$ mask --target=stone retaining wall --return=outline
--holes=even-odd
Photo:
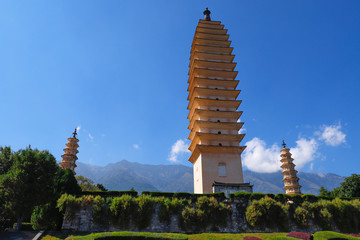
[[[155,207],[155,212],[152,217],[149,227],[139,230],[132,221],[129,226],[129,227],[125,229],[111,224],[104,226],[98,224],[93,221],[92,210],[92,206],[82,207],[80,211],[76,213],[75,218],[70,221],[64,220],[62,227],[63,230],[86,231],[131,231],[154,232],[162,232],[187,233],[179,227],[178,216],[172,216],[169,224],[160,222],[158,217],[159,207],[157,204]],[[256,229],[250,228],[246,221],[245,214],[247,202],[235,201],[229,203],[232,209],[231,213],[228,217],[228,223],[226,227],[216,229],[220,232],[229,233],[256,232],[275,232],[280,230],[278,229],[271,229],[267,228],[263,229]],[[289,231],[315,232],[323,229],[315,225],[309,224],[311,226],[307,229],[299,229],[292,219],[290,217],[289,224]],[[211,232],[214,230],[209,227],[208,229],[205,229],[201,232]],[[333,227],[333,231],[338,231],[334,225]]]

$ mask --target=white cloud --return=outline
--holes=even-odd
[[[94,141],[94,138],[89,132],[88,136],[90,140],[90,141]]]
[[[291,148],[290,151],[294,160],[294,164],[296,164],[296,169],[299,170],[306,164],[314,160],[315,156],[315,154],[318,148],[318,144],[316,140],[314,139],[306,140],[304,137],[296,141],[297,144],[295,148]]]
[[[243,160],[243,164],[250,170],[256,172],[269,173],[279,171],[281,170],[280,153],[280,147],[274,143],[269,149],[266,145],[265,141],[258,138],[254,138],[245,144],[247,147],[244,152]],[[296,169],[299,170],[307,163],[312,161],[318,148],[318,145],[315,139],[306,140],[302,138],[295,142],[297,143],[296,148],[291,148],[290,151],[292,154],[294,159],[294,163],[297,165]]]
[[[341,130],[341,125],[340,123],[336,125],[329,125],[331,126],[323,125],[322,128],[322,132],[318,132],[315,134],[319,135],[319,140],[320,140],[324,141],[326,145],[335,146],[337,146],[341,144],[346,142],[346,134],[344,134]]]
[[[136,149],[140,149],[140,146],[137,144],[133,144],[133,148]]]
[[[184,140],[180,139],[176,141],[172,146],[170,154],[168,158],[169,161],[173,162],[177,162],[179,161],[178,159],[179,155],[181,155],[185,153],[189,153],[190,151],[188,150],[189,144],[185,142],[187,140]]]
[[[81,126],[77,126],[76,129],[77,132],[79,132],[81,128]]]
[[[244,152],[243,163],[249,170],[256,172],[270,173],[273,172],[280,171],[280,147],[274,144],[269,148],[266,147],[266,142],[256,137],[249,141],[245,144],[247,147]]]

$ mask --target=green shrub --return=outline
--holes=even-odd
[[[270,193],[266,193],[265,195],[275,200],[275,194]]]
[[[58,199],[57,204],[57,209],[58,207],[60,211],[64,213],[64,219],[70,221],[68,220],[72,220],[75,218],[75,214],[80,210],[81,204],[80,200],[75,197],[76,196],[70,195],[69,195],[65,193]]]
[[[193,194],[185,192],[176,192],[178,193],[174,193],[173,197],[181,199],[189,199],[191,198]]]
[[[131,216],[134,214],[135,205],[135,201],[133,197],[128,195],[124,195],[120,197],[113,198],[111,203],[110,210],[113,222],[124,228],[128,227],[129,225]]]
[[[33,227],[32,223],[24,222],[23,222],[20,229],[18,230],[23,231],[33,231]],[[14,229],[16,229],[17,225],[17,223],[14,223],[13,226]]]
[[[135,202],[137,206],[136,211],[135,218],[135,222],[136,226],[140,229],[143,229],[150,225],[151,219],[154,212],[154,209],[155,199],[151,197],[148,195],[142,195],[135,199]]]
[[[98,224],[102,224],[107,223],[108,218],[110,217],[109,211],[109,206],[105,199],[99,196],[97,196],[94,198],[93,205],[93,221]]]
[[[59,230],[61,229],[62,221],[63,216],[56,207],[55,201],[41,206],[36,206],[33,211],[31,217],[31,223],[34,230]]]
[[[200,198],[199,198],[196,204],[197,208],[204,212],[204,216],[206,219],[205,224],[206,226],[211,225],[214,229],[219,226],[220,227],[226,227],[227,223],[227,218],[230,208],[227,208],[223,203],[219,203],[214,197],[209,198],[207,197],[202,197]]]
[[[191,230],[195,228],[195,231],[197,231],[206,227],[206,224],[204,223],[206,220],[204,214],[204,213],[202,210],[187,206],[182,212],[181,217],[182,215],[182,220],[180,223],[180,227],[184,230]]]
[[[308,226],[308,222],[311,217],[309,211],[302,207],[297,207],[294,213],[294,217],[295,221],[299,227],[303,228],[307,228]]]
[[[253,200],[259,200],[265,197],[267,195],[263,193],[252,193],[250,197],[251,202]]]
[[[229,194],[229,197],[233,199],[237,199],[247,201],[250,199],[251,194],[252,193],[248,192],[238,191],[240,192],[236,192],[232,194]]]
[[[79,194],[76,195],[80,197],[82,197],[80,196],[87,195],[100,196],[105,198],[108,197],[120,197],[123,195],[129,195],[135,197],[138,195],[138,192],[129,190],[131,191],[84,191]]]
[[[252,201],[251,205],[247,208],[246,213],[246,219],[248,223],[251,227],[261,228],[263,227],[278,228],[281,230],[286,230],[288,227],[288,207],[268,197],[266,197],[259,200]]]
[[[289,195],[281,193],[275,195],[275,200],[280,202],[284,204],[285,203],[286,203],[288,199],[290,199]]]
[[[159,208],[159,221],[161,222],[170,223],[170,219],[171,215],[176,215],[180,214],[180,210],[183,209],[187,202],[185,199],[181,199],[175,198],[171,199],[167,198],[161,198],[158,200]]]
[[[354,240],[359,239],[359,238],[348,235],[335,232],[329,231],[320,231],[313,234],[314,238],[314,240],[324,240],[337,239],[337,240],[341,239],[345,239]]]
[[[304,202],[305,201],[313,203],[318,201],[320,199],[316,196],[311,194],[305,194],[301,196]]]
[[[360,208],[358,204],[357,206],[357,202],[360,202],[359,200],[349,201],[337,198],[332,201],[333,208],[332,212],[334,216],[334,220],[336,224],[339,228],[341,232],[359,232],[360,228],[359,224],[360,222]]]
[[[303,199],[301,195],[299,194],[291,194],[293,195],[289,195],[289,199],[293,201],[294,203],[298,205],[302,204],[304,200]]]

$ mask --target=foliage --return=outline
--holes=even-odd
[[[313,235],[309,233],[301,232],[291,232],[289,233],[285,236],[290,237],[306,240],[313,240]]]
[[[182,216],[181,227],[185,230],[193,230],[205,229],[209,226],[211,226],[212,230],[215,231],[217,230],[217,227],[225,227],[227,224],[227,217],[230,210],[230,206],[226,207],[224,203],[219,203],[218,200],[213,197],[209,198],[205,196],[198,198],[195,206],[186,206],[183,210],[181,216]]]
[[[96,187],[101,191],[108,191],[108,189],[107,189],[101,184],[97,184]]]
[[[345,178],[344,182],[342,182],[340,187],[339,188],[340,196],[343,197],[360,197],[360,174],[353,174],[350,176]]]
[[[359,199],[350,201],[342,200],[338,198],[337,198],[332,201],[333,208],[332,211],[334,217],[333,218],[335,223],[339,228],[341,232],[359,232],[360,230],[360,203]]]
[[[185,199],[181,199],[175,198],[171,199],[162,197],[163,198],[158,198],[157,202],[159,205],[159,221],[161,222],[170,223],[170,219],[171,215],[177,215],[179,214],[181,209],[183,209],[186,204],[187,201]]]
[[[4,147],[0,147],[0,175],[5,174],[9,171],[13,163],[14,159],[14,155],[13,151],[12,151],[10,146],[6,146]]]
[[[308,210],[302,207],[297,207],[295,211],[294,216],[295,221],[299,227],[305,228],[308,227],[309,220],[310,216],[310,214]]]
[[[293,195],[289,195],[289,199],[293,201],[295,204],[299,204],[303,203],[304,199],[303,201],[302,195],[298,194],[291,194]]]
[[[94,183],[94,181],[90,179],[83,176],[77,176],[76,179],[78,184],[81,188],[82,191],[101,191]]]
[[[255,200],[251,202],[251,205],[247,208],[246,213],[246,219],[248,223],[251,227],[263,227],[278,228],[282,230],[286,230],[288,226],[287,227],[288,221],[288,217],[287,210],[288,212],[288,207],[268,197],[266,197],[259,200]]]
[[[28,148],[25,150],[21,150],[15,153],[13,157],[13,163],[9,171],[5,174],[1,175],[0,180],[0,190],[3,194],[2,198],[3,198],[5,208],[9,210],[14,218],[18,219],[18,227],[21,227],[22,218],[30,218],[30,215],[35,206],[45,204],[52,201],[54,201],[59,197],[55,191],[55,186],[56,175],[59,168],[53,156],[47,151],[32,150]]]
[[[105,239],[109,240],[122,239],[136,240],[147,239],[151,240],[151,239],[178,240],[187,240],[188,238],[185,234],[163,233],[138,232],[129,232],[125,231],[123,232],[112,232],[98,233],[94,233],[84,236],[76,236],[68,237],[67,240],[96,240]]]
[[[279,193],[275,195],[275,200],[280,202],[284,204],[285,203],[290,199],[289,196],[289,195],[281,193]]]
[[[334,197],[332,198],[339,197],[360,197],[360,174],[353,174],[350,176],[345,178],[344,182],[342,182],[340,187],[336,188],[335,188],[331,191],[328,190],[323,187],[320,187],[319,192],[319,196],[324,197]]]
[[[229,197],[232,199],[238,199],[249,200],[251,195],[251,193],[250,192],[246,192],[238,191],[240,192],[236,192],[232,194],[229,194]]]
[[[45,204],[41,206],[36,206],[33,211],[31,217],[31,223],[33,227],[34,230],[48,230],[59,229],[61,228],[62,218],[63,217],[60,213],[56,207],[54,202],[50,202]]]
[[[111,203],[110,210],[111,213],[113,217],[113,222],[124,228],[128,227],[130,223],[130,219],[131,217],[134,213],[135,206],[135,202],[134,198],[128,195],[124,195],[122,196],[113,198]]]
[[[155,199],[151,197],[148,195],[143,195],[135,199],[136,205],[137,207],[135,217],[135,223],[139,230],[145,228],[150,225],[151,219],[154,212],[154,209]]]
[[[253,200],[259,200],[265,197],[267,195],[263,193],[252,193],[250,197],[251,202]]]
[[[323,240],[330,239],[345,239],[354,240],[359,238],[351,236],[348,235],[335,232],[329,231],[322,231],[314,233],[314,239],[319,239]]]
[[[305,194],[301,196],[303,200],[304,201],[311,202],[311,203],[315,202],[319,200],[317,196],[310,194]]]
[[[74,196],[73,195],[69,195],[65,193],[65,194],[62,195],[57,202],[57,208],[59,208],[59,212],[60,211],[64,213],[64,217],[66,220],[70,220],[74,219],[76,212],[79,211],[81,205],[79,200]]]
[[[91,195],[105,197],[119,197],[123,195],[129,195],[135,197],[139,194],[135,191],[104,191],[84,191],[77,195]]]
[[[104,222],[109,216],[109,209],[107,204],[106,203],[105,199],[99,196],[95,196],[93,202],[93,218],[94,222],[100,224]]]

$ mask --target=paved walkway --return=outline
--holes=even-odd
[[[0,232],[0,240],[31,240],[40,232],[36,231],[30,231],[24,232],[25,231],[21,232]]]

